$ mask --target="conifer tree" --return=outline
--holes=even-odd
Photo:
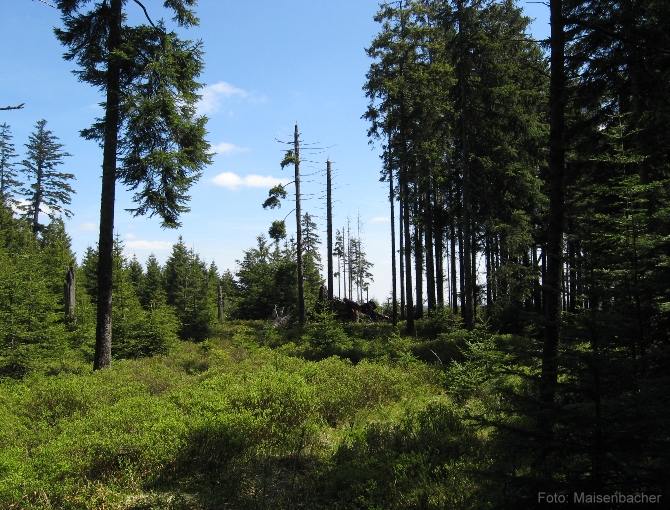
[[[163,279],[167,305],[174,307],[180,326],[179,333],[182,339],[204,340],[209,334],[211,325],[215,317],[216,303],[214,296],[214,282],[210,287],[208,270],[205,264],[193,250],[188,249],[180,236],[165,264],[163,271]]]
[[[146,269],[144,272],[144,276],[138,289],[138,294],[141,304],[145,309],[149,310],[166,303],[166,296],[163,287],[163,271],[154,254],[152,252],[146,262]]]
[[[11,143],[12,137],[10,127],[7,123],[3,123],[0,127],[0,202],[4,205],[11,205],[16,203],[15,190],[24,184],[16,179],[17,175],[14,169],[15,164],[12,160],[19,156],[14,151],[14,144]]]
[[[129,270],[130,276],[131,281],[138,290],[141,286],[143,281],[144,275],[142,266],[138,259],[136,255],[134,254],[132,259],[126,263]]]
[[[63,158],[72,155],[61,150],[63,145],[57,142],[58,138],[49,130],[45,128],[47,121],[43,119],[37,122],[35,132],[30,135],[27,146],[27,158],[22,161],[22,172],[26,175],[29,186],[22,189],[21,192],[28,202],[23,208],[23,216],[31,222],[33,231],[36,235],[44,227],[39,222],[39,215],[42,207],[46,207],[48,217],[53,220],[58,213],[62,213],[68,218],[72,217],[72,212],[63,206],[71,204],[71,195],[74,191],[68,181],[75,179],[73,174],[56,171],[57,166],[64,164]]]
[[[303,244],[305,256],[310,256],[319,269],[321,267],[321,257],[318,251],[318,247],[321,243],[317,228],[317,224],[313,221],[312,216],[306,212],[303,216],[302,224],[303,240]]]
[[[343,230],[337,229],[335,236],[335,242],[333,251],[333,255],[337,257],[338,271],[335,273],[338,278],[338,297],[341,298],[342,275],[343,268],[341,267],[342,261],[345,256],[345,252],[344,237]]]
[[[199,176],[203,167],[211,161],[205,134],[206,117],[196,117],[195,105],[200,84],[195,81],[203,68],[201,44],[182,40],[173,32],[167,32],[162,21],[153,23],[146,12],[150,25],[127,26],[123,7],[127,0],[111,0],[93,5],[91,11],[83,12],[90,2],[86,0],[61,0],[56,3],[62,14],[64,29],[55,29],[58,40],[68,48],[64,58],[77,61],[82,69],[76,72],[81,81],[88,82],[105,93],[105,116],[81,134],[87,138],[97,140],[103,149],[98,285],[95,369],[105,368],[111,361],[111,340],[114,207],[115,187],[117,179],[136,192],[133,198],[137,206],[133,211],[137,215],[159,215],[163,227],[177,227],[180,213],[187,212],[188,189]],[[195,4],[195,0],[171,0],[164,5],[175,13],[174,20],[182,27],[197,25],[198,21],[190,7]],[[117,155],[121,164],[117,168]]]
[[[0,246],[0,326],[0,377],[22,378],[46,362],[60,357],[66,352],[68,345],[68,333],[65,327],[62,290],[64,267],[54,268],[61,261],[71,262],[72,256],[64,232],[55,226],[46,241],[35,239],[25,222],[13,220],[3,223],[6,230],[14,230],[13,234],[4,231],[5,241],[11,240],[11,244]],[[4,212],[11,214],[3,207]]]
[[[137,275],[137,268],[132,261],[127,261],[123,254],[124,245],[117,234],[115,238],[114,253],[114,291],[116,302],[114,308],[113,335],[114,339],[113,354],[116,359],[145,357],[157,354],[167,354],[177,341],[178,321],[173,309],[163,304],[146,310],[141,306],[137,284],[133,280]]]
[[[98,290],[97,278],[98,260],[98,251],[92,247],[88,246],[81,260],[81,268],[82,278],[80,278],[81,283],[84,287],[93,305],[97,304]]]

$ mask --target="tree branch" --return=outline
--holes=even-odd
[[[21,109],[24,107],[25,103],[21,103],[20,105],[16,106],[9,106],[0,108],[0,110],[12,110]]]
[[[670,53],[669,49],[634,41],[629,38],[591,22],[584,21],[577,17],[565,17],[566,25],[575,25],[581,28],[595,31],[605,35],[613,39],[638,47],[638,48],[655,50],[666,54]]]
[[[143,10],[145,15],[152,27],[156,28],[155,24],[153,22],[149,16],[147,10],[143,4],[138,0],[134,0],[142,9]]]
[[[37,0],[40,2],[49,6],[53,8],[57,8],[55,6],[49,3],[44,0]]]

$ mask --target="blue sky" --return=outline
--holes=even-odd
[[[360,118],[368,105],[362,89],[370,62],[364,51],[380,28],[372,19],[379,6],[377,0],[246,0],[242,2],[202,0],[197,10],[201,25],[181,32],[181,36],[203,41],[205,70],[200,80],[207,85],[199,109],[209,117],[208,140],[218,154],[191,191],[190,213],[183,215],[180,229],[161,230],[158,218],[134,218],[123,210],[132,207],[131,194],[118,184],[115,225],[129,255],[135,254],[143,262],[152,251],[162,263],[179,236],[208,262],[214,260],[220,270],[234,270],[245,249],[255,245],[258,234],[266,233],[272,221],[283,218],[293,209],[288,200],[280,210],[263,210],[261,205],[274,182],[291,181],[292,168],[279,169],[284,147],[275,140],[291,140],[296,120],[304,142],[327,148],[309,157],[313,162],[302,165],[304,202],[302,208],[316,218],[325,249],[325,160],[332,159],[334,172],[334,227],[345,226],[349,214],[353,227],[360,213],[365,249],[374,267],[370,295],[383,300],[390,294],[390,228],[387,184],[379,182],[380,170],[379,149],[368,144],[367,123]],[[37,121],[43,118],[71,155],[63,169],[76,175],[72,205],[74,217],[66,223],[78,257],[98,240],[102,152],[96,144],[79,138],[79,130],[86,128],[101,114],[99,91],[77,80],[71,72],[77,65],[62,60],[63,48],[54,37],[52,28],[60,25],[59,12],[36,0],[1,0],[0,5],[0,107],[25,103],[23,110],[0,111],[0,122],[10,124],[16,150],[23,158],[24,146]],[[548,35],[548,8],[540,3],[520,2],[529,16],[537,19],[530,30],[537,39]],[[171,18],[159,0],[144,0],[152,19]],[[127,3],[130,23],[143,22],[143,14],[137,3]],[[295,231],[292,213],[287,220],[288,233]]]

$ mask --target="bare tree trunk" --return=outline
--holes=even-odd
[[[36,192],[33,204],[34,209],[33,214],[33,220],[32,229],[34,234],[37,235],[39,231],[40,227],[38,220],[42,198],[41,189],[42,191],[42,185],[43,169],[41,163],[38,163],[37,173],[35,186]]]
[[[120,91],[120,65],[114,53],[122,43],[121,29],[122,13],[122,0],[110,0],[109,21],[107,82],[104,129],[103,166],[99,239],[97,312],[94,370],[110,367],[111,361],[112,327],[113,243],[116,165],[118,138]]]
[[[540,286],[540,263],[537,257],[537,246],[533,245],[531,249],[531,256],[533,264],[533,270],[534,274],[533,279],[533,311],[537,313],[542,313],[542,290]]]
[[[419,225],[415,225],[414,230],[414,245],[415,263],[416,285],[416,298],[415,317],[419,319],[423,318],[423,265],[424,260],[423,253],[422,230]],[[415,217],[419,217],[418,213]]]
[[[405,276],[406,306],[407,334],[413,334],[415,329],[414,320],[414,309],[412,293],[413,289],[412,280],[411,242],[410,231],[410,217],[409,213],[410,207],[406,200],[409,194],[407,179],[407,169],[405,168],[403,172],[404,176],[402,185],[405,198],[403,224],[404,222]]]
[[[458,231],[459,255],[459,281],[461,316],[464,321],[466,320],[466,307],[464,301],[466,292],[465,289],[465,266],[464,259],[469,258],[464,255],[463,240],[463,233],[461,228]]]
[[[430,193],[426,193],[425,206],[425,220],[424,224],[426,262],[427,305],[429,312],[435,310],[436,306],[436,293],[435,270],[434,248],[433,239],[433,212]]]
[[[298,126],[296,122],[294,131],[295,173],[296,205],[296,211],[297,233],[296,231],[297,243],[298,287],[299,310],[299,323],[304,324],[306,320],[305,311],[304,282],[303,251],[301,216],[300,170],[299,169],[300,158],[299,151],[299,139]]]
[[[487,302],[486,304],[487,314],[489,317],[492,315],[493,307],[493,300],[492,296],[493,280],[492,268],[491,259],[491,237],[488,233],[485,237],[485,252],[486,274],[486,298]]]
[[[476,261],[477,253],[477,246],[476,239],[474,231],[472,234],[471,249],[471,271],[472,301],[471,305],[472,309],[472,327],[474,327],[474,323],[476,319],[477,307],[478,290],[477,277],[477,266]]]
[[[452,309],[454,314],[458,314],[458,297],[457,274],[456,238],[456,229],[454,220],[452,217],[451,227],[450,244],[451,254],[450,258],[451,264],[451,293]]]
[[[74,310],[75,306],[75,278],[74,267],[69,266],[66,271],[66,276],[64,286],[64,293],[65,313],[66,321],[71,322],[75,322]]]
[[[396,249],[395,226],[394,194],[393,179],[393,171],[391,166],[389,164],[389,196],[391,212],[391,227],[392,271],[392,320],[394,327],[397,323],[397,290],[396,267]]]
[[[347,241],[345,235],[345,229],[343,225],[342,232],[342,260],[343,258],[342,267],[342,278],[344,285],[344,297],[346,298],[348,297],[347,290],[348,286],[347,279],[347,264],[348,256],[347,258],[348,248]]]
[[[523,254],[522,263],[527,275],[532,269],[532,264],[530,258],[530,253],[528,249],[526,249]],[[533,312],[533,304],[531,295],[527,295],[524,301],[524,307],[525,311],[529,312]]]
[[[436,298],[438,307],[443,307],[445,303],[444,292],[445,275],[444,268],[444,235],[443,214],[441,208],[440,194],[437,186],[434,186],[435,206],[433,210],[433,236],[435,240],[435,259],[434,257],[436,276]]]
[[[328,252],[327,261],[328,283],[328,296],[329,302],[332,302],[334,296],[333,295],[333,240],[332,217],[332,200],[331,177],[331,162],[329,158],[327,161],[327,248]]]
[[[354,296],[354,277],[353,270],[352,266],[354,261],[351,252],[351,226],[348,216],[347,219],[347,256],[346,260],[349,265],[349,297],[353,302]]]

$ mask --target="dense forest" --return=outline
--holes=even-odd
[[[373,267],[367,260],[360,219],[334,228],[329,217],[324,236],[312,215],[301,209],[299,127],[280,165],[295,169],[295,198],[276,185],[262,207],[295,206],[296,236],[288,237],[285,221],[273,221],[230,270],[204,260],[181,236],[165,260],[128,258],[114,227],[115,187],[120,183],[134,191],[135,215],[158,216],[164,227],[176,227],[188,208],[188,191],[210,160],[204,117],[195,112],[204,54],[198,43],[183,40],[146,14],[146,25],[127,26],[123,0],[99,2],[56,1],[64,26],[55,33],[80,78],[105,93],[104,115],[81,135],[100,144],[102,159],[100,240],[76,259],[64,220],[76,189],[75,176],[66,172],[69,153],[41,119],[19,157],[11,129],[12,107],[3,108],[0,141],[0,508],[468,508],[475,509],[563,507],[592,503],[604,508],[668,505],[670,481],[670,3],[664,0],[549,0],[551,35],[545,42],[531,39],[523,10],[512,0],[402,0],[379,5],[379,32],[366,50],[372,62],[362,82],[369,141],[382,149],[380,180],[388,186],[392,283],[389,302],[367,301]],[[164,2],[181,27],[197,26],[193,0]],[[327,260],[320,259],[325,237]]]

